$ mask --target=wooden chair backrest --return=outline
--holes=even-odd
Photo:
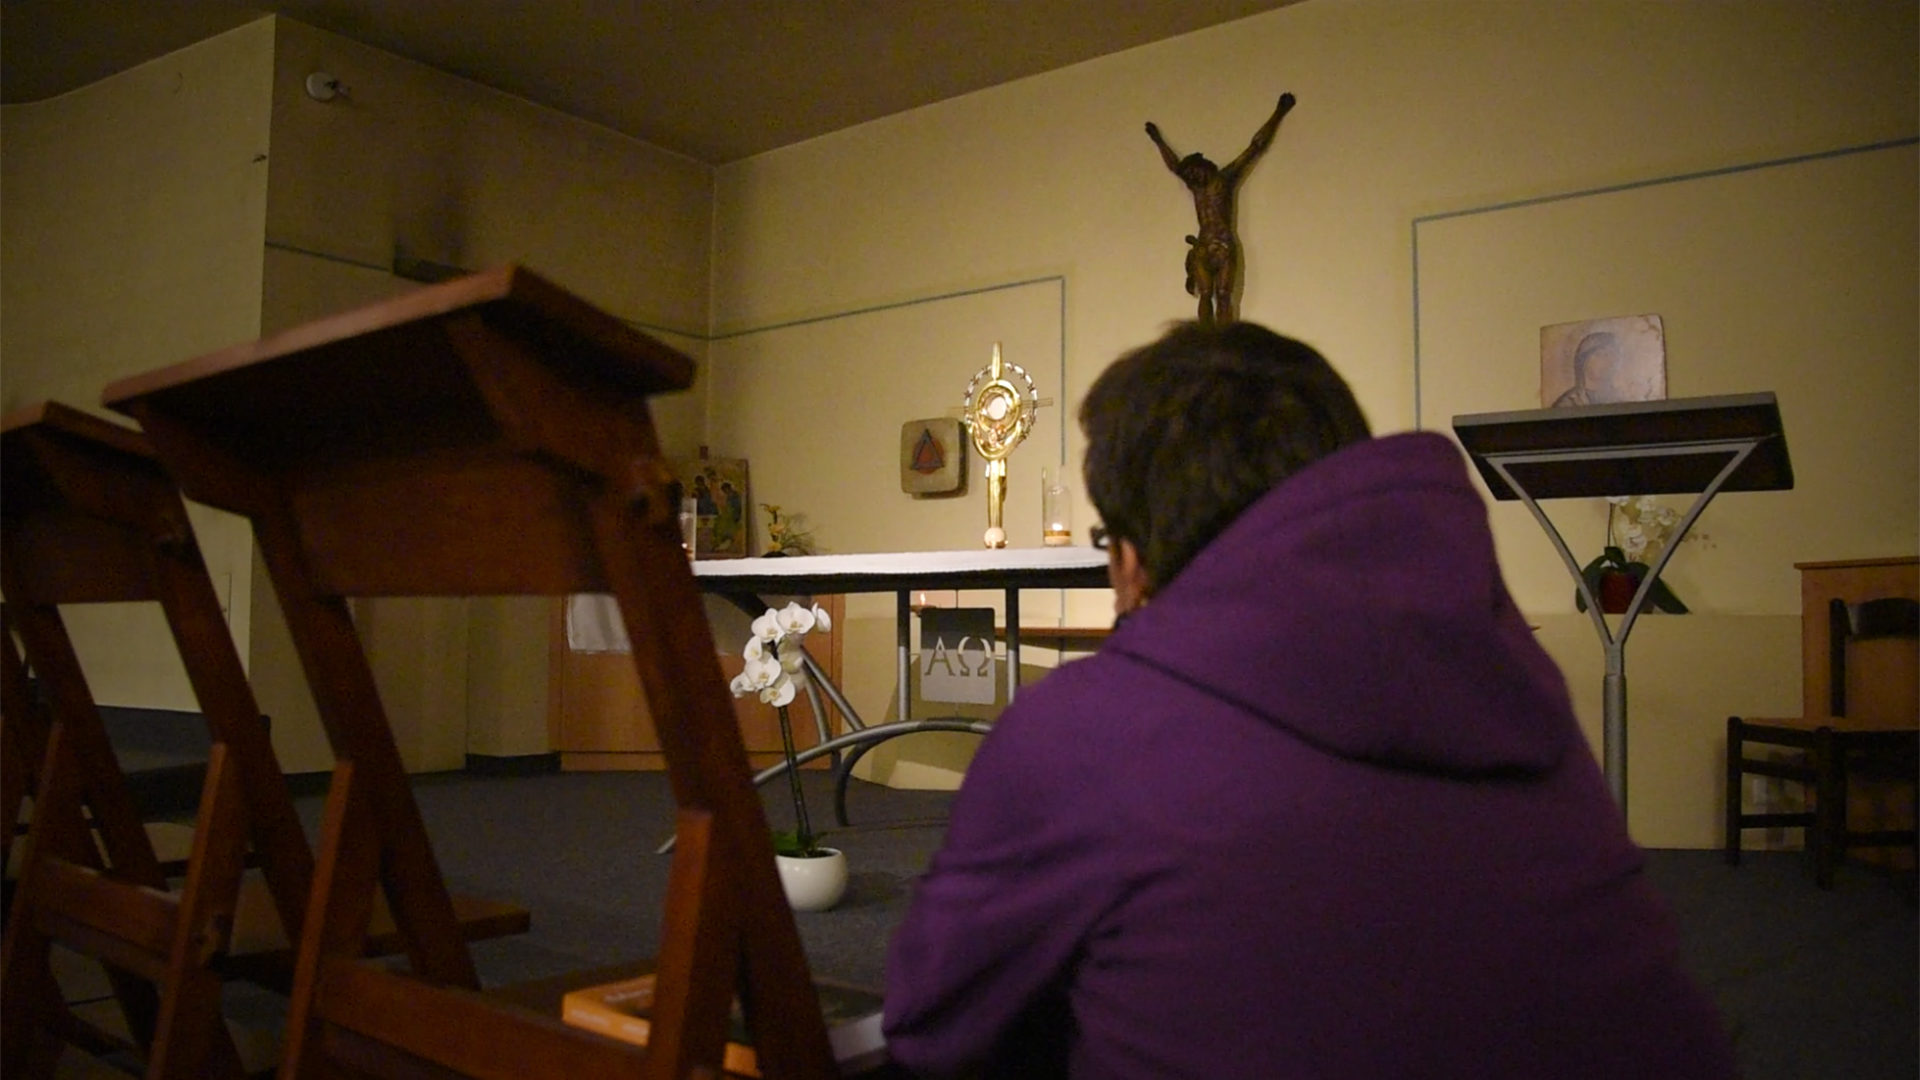
[[[1920,600],[1902,596],[1887,596],[1856,602],[1835,598],[1829,602],[1830,713],[1835,717],[1848,716],[1848,658],[1851,645],[1855,642],[1889,638],[1920,639]]]

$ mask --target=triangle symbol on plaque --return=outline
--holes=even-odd
[[[914,446],[910,467],[915,473],[932,474],[941,471],[945,466],[944,452],[929,428],[923,430]]]

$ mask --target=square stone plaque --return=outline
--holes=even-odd
[[[958,418],[942,417],[910,421],[902,426],[900,448],[900,473],[902,491],[916,496],[951,495],[964,492],[966,484],[967,441]]]

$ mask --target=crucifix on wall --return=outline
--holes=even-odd
[[[1162,137],[1157,125],[1149,121],[1144,128],[1158,149],[1168,169],[1181,178],[1192,193],[1198,221],[1198,233],[1186,237],[1189,248],[1186,260],[1186,290],[1198,298],[1198,321],[1203,325],[1225,324],[1236,320],[1237,265],[1241,256],[1234,228],[1234,198],[1239,181],[1269,146],[1282,119],[1295,104],[1294,94],[1283,92],[1272,115],[1255,134],[1247,149],[1225,166],[1218,166],[1198,152],[1179,158]]]

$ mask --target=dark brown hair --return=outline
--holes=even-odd
[[[1096,380],[1079,407],[1078,419],[1088,439],[1083,471],[1089,495],[1113,542],[1132,540],[1154,587],[1164,587],[1247,507],[1293,473],[1343,446],[1370,438],[1370,428],[1349,387],[1316,350],[1254,323],[1236,322],[1214,328],[1187,321],[1174,325],[1161,339],[1123,355]]]

